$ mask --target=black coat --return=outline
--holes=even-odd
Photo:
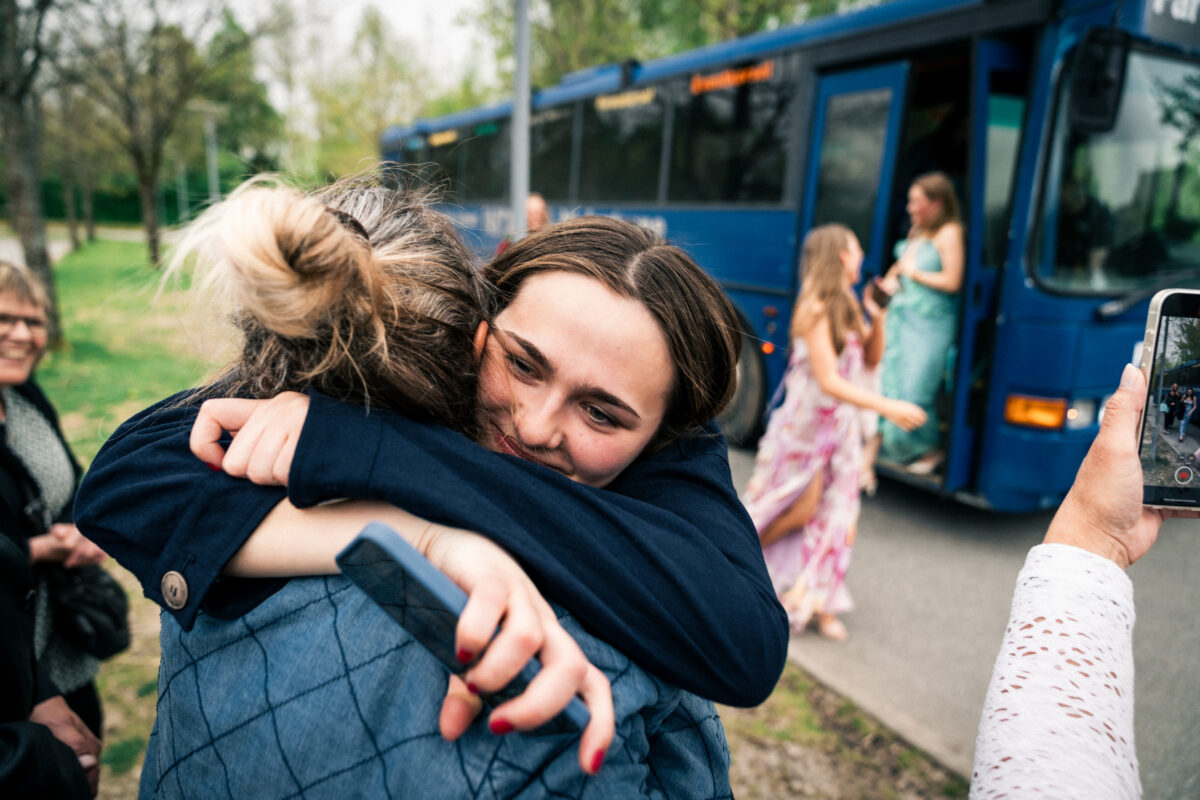
[[[88,783],[75,754],[44,726],[27,721],[34,705],[59,692],[35,663],[33,640],[32,599],[34,580],[28,552],[28,538],[44,533],[41,516],[33,506],[41,500],[36,485],[8,446],[4,437],[0,437],[0,798],[90,798]],[[32,380],[15,389],[43,413],[56,430],[65,450],[71,454],[58,425],[57,416],[44,394]],[[71,519],[69,506],[59,518],[64,521]],[[78,480],[80,469],[72,455],[71,460]]]
[[[7,536],[0,535],[0,688],[0,798],[90,798],[87,780],[74,752],[53,736],[47,727],[27,721],[35,703],[55,692],[35,665],[31,605],[33,578],[26,549]]]
[[[19,542],[27,541],[31,537],[45,533],[40,513],[35,513],[34,505],[42,501],[36,485],[21,462],[9,448],[5,437],[0,437],[0,532]],[[56,412],[33,379],[14,389],[36,407],[51,424],[71,462],[77,484],[83,471],[72,453],[62,433]],[[73,518],[73,499],[56,518],[57,522],[70,522]]]

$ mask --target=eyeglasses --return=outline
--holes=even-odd
[[[34,317],[18,316],[6,314],[0,314],[0,336],[6,335],[14,329],[18,323],[24,323],[31,335],[45,335],[47,330],[47,322],[45,318],[39,317]]]

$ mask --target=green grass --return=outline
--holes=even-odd
[[[144,244],[101,240],[63,258],[54,268],[65,345],[45,357],[37,372],[38,380],[57,410],[72,449],[85,465],[121,422],[157,400],[201,382],[208,370],[203,356],[213,352],[212,341],[196,330],[185,293],[173,289],[158,293],[161,274],[149,267]],[[130,649],[103,664],[97,681],[105,713],[105,747],[102,754],[101,800],[114,800],[136,796],[139,768],[154,717],[159,656],[157,607],[143,597],[134,577],[110,560],[105,563],[129,594],[133,643]]]
[[[137,243],[98,241],[64,257],[54,269],[65,345],[47,355],[37,373],[39,382],[60,413],[66,434],[77,454],[86,464],[121,421],[154,401],[201,382],[207,368],[197,354],[204,346],[183,322],[184,300],[178,291],[167,291],[156,299],[160,274],[148,267],[145,247]]]
[[[109,768],[114,775],[121,775],[128,772],[139,763],[148,741],[140,736],[132,736],[116,741],[107,743],[101,757],[101,763]]]

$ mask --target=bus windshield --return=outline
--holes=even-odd
[[[1070,97],[1061,98],[1055,126],[1048,181],[1034,248],[1037,277],[1049,289],[1073,293],[1101,293],[1124,292],[1200,271],[1200,65],[1145,52],[1129,53],[1124,91],[1114,127],[1106,133],[1086,134],[1072,130],[1066,118]],[[1070,79],[1063,81],[1064,95],[1070,91]]]

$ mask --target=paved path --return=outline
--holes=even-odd
[[[1016,576],[1030,547],[1040,541],[1052,515],[1045,513],[1016,516],[993,514],[942,501],[916,489],[883,480],[877,497],[864,501],[858,540],[846,581],[857,608],[844,617],[851,638],[838,644],[813,635],[793,637],[789,656],[821,681],[881,720],[884,724],[952,769],[969,776],[980,711],[1009,610]],[[1200,681],[1200,627],[1191,622],[1200,601],[1200,522],[1172,519],[1165,526],[1153,551],[1129,570],[1136,593],[1135,665],[1136,733],[1145,798],[1200,798],[1200,707],[1194,701]],[[735,484],[744,487],[752,466],[752,452],[731,450]]]
[[[0,259],[24,265],[24,254],[18,240],[14,238],[0,237]],[[48,240],[47,245],[51,261],[56,262],[70,250],[69,241],[53,238]]]

